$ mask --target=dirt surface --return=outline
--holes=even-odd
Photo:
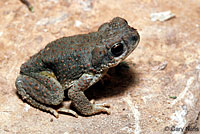
[[[195,134],[200,133],[200,123],[199,119],[200,103],[200,0],[183,0],[181,1],[173,0],[117,0],[29,0],[34,8],[34,13],[30,12],[27,7],[18,0],[0,0],[0,90],[0,133],[35,134],[45,133],[52,134],[102,133],[105,134],[151,134],[170,133],[174,134],[191,133]],[[129,66],[119,66],[109,71],[111,77],[104,78],[104,83],[100,82],[89,89],[86,93],[90,99],[95,99],[97,103],[107,103],[111,104],[111,115],[101,114],[89,117],[83,117],[75,118],[72,116],[63,114],[57,119],[50,114],[34,108],[21,100],[16,93],[15,80],[19,72],[20,65],[50,42],[60,37],[96,31],[101,24],[110,20],[117,16],[123,17],[128,21],[130,25],[137,29],[140,34],[141,38],[140,44],[132,54],[125,60]],[[166,21],[151,21],[150,14],[170,10],[176,17]],[[70,101],[66,99],[63,105],[69,106]]]

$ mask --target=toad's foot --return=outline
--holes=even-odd
[[[111,106],[108,104],[104,103],[102,104],[93,104],[92,107],[92,112],[93,114],[103,112],[108,114],[112,113],[110,111],[110,109],[107,109]]]
[[[62,112],[67,114],[71,114],[77,118],[78,118],[78,114],[74,111],[70,109],[65,108],[63,107],[64,108],[60,108],[56,111],[58,112]]]
[[[95,100],[93,98],[90,102],[92,105],[93,103],[93,109],[104,109],[100,111],[102,112],[106,112],[104,113],[110,114],[111,113],[109,109],[107,108],[110,108],[110,104],[105,103],[101,104],[95,104]]]

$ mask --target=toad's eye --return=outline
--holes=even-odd
[[[124,44],[122,43],[117,43],[113,45],[111,49],[112,54],[116,57],[120,56],[124,51]]]

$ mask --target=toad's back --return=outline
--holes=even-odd
[[[60,82],[60,83],[64,83],[68,80],[77,79],[84,73],[91,69],[92,50],[93,50],[95,46],[101,45],[100,42],[101,37],[99,33],[94,32],[94,33],[85,34],[68,37],[64,37],[54,41],[50,43],[42,50],[36,54],[31,57],[28,61],[21,66],[21,73],[26,74],[26,73],[35,72],[48,71],[52,71]]]

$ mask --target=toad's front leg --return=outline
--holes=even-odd
[[[85,115],[91,115],[103,112],[109,114],[110,114],[110,110],[106,107],[109,107],[109,105],[105,104],[95,104],[91,103],[85,95],[84,92],[87,89],[92,85],[98,81],[104,75],[102,74],[94,74],[90,73],[92,74],[83,74],[78,80],[74,82],[73,86],[69,89],[68,94],[69,97],[72,101],[73,106],[82,114]]]

